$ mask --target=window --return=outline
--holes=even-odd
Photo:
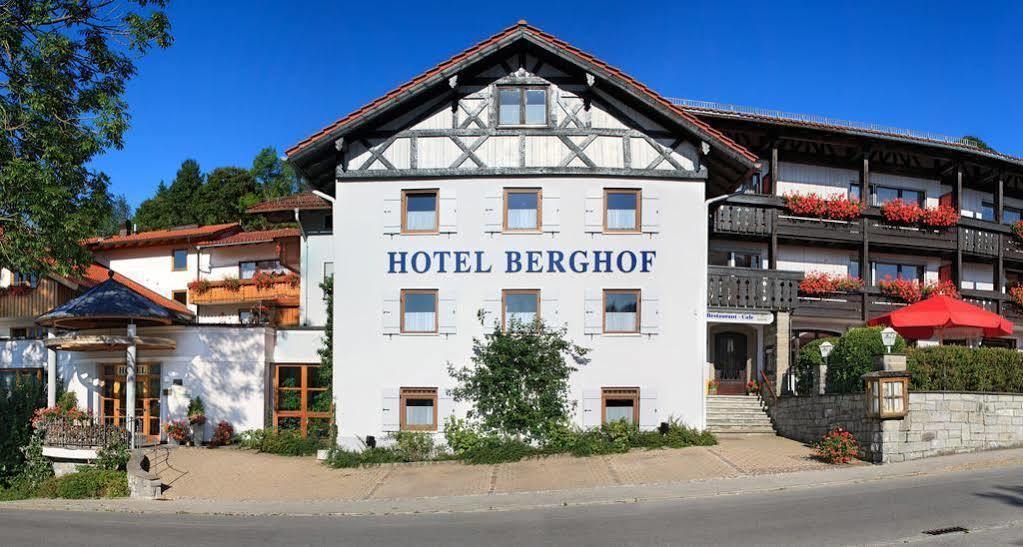
[[[12,388],[25,382],[33,380],[43,384],[43,368],[0,368],[0,385],[9,390]]]
[[[323,267],[323,279],[325,280],[333,277],[334,273],[334,263],[331,261],[327,262],[324,262]]]
[[[762,261],[760,253],[755,251],[742,251],[716,250],[712,249],[709,253],[709,265],[760,269],[762,267]]]
[[[188,292],[186,291],[172,291],[172,299],[184,305],[188,304],[187,298]]]
[[[258,273],[285,274],[286,270],[278,259],[272,260],[248,261],[239,262],[239,279],[252,279]]]
[[[861,278],[860,263],[858,260],[850,260],[848,266],[848,276],[856,278]]]
[[[172,271],[183,271],[187,269],[187,263],[188,253],[187,249],[176,249],[172,251]]]
[[[547,125],[547,89],[543,87],[500,87],[498,91],[499,102],[498,109],[498,126],[517,126],[521,125],[540,126]]]
[[[410,190],[402,192],[402,233],[437,233],[439,229],[438,218],[438,190]]]
[[[888,263],[874,262],[875,283],[886,279],[891,280],[900,279],[923,281],[923,266],[917,265]]]
[[[258,308],[244,309],[239,309],[238,314],[240,324],[253,326],[260,325],[265,325],[269,323],[272,315],[272,312],[265,308]]]
[[[640,290],[604,290],[604,309],[603,332],[608,333],[634,333],[639,332],[640,319]]]
[[[35,289],[38,285],[38,275],[26,274],[18,272],[13,272],[11,286],[17,286],[24,285]]]
[[[437,405],[438,399],[437,388],[400,388],[400,430],[436,431],[437,427]]]
[[[401,296],[401,333],[437,333],[437,305],[438,299],[436,290],[403,290]]]
[[[504,196],[504,230],[509,231],[536,231],[541,229],[541,193],[539,189],[506,189]]]
[[[1002,223],[1010,225],[1015,223],[1023,219],[1023,213],[1020,209],[1009,207],[1003,207],[1003,214]]]
[[[906,202],[911,203],[915,203],[922,206],[924,196],[922,191],[876,186],[874,188],[874,205],[879,206],[896,199],[901,199]]]
[[[848,195],[850,199],[860,200],[862,199],[861,194],[861,187],[859,183],[849,183]]]
[[[274,379],[275,390],[274,395],[274,425],[275,429],[300,431],[303,437],[325,438],[329,435],[331,416],[331,398],[327,383],[329,379],[319,377],[319,365],[311,365],[305,364],[289,365],[276,365]]]
[[[993,203],[986,202],[982,202],[978,218],[982,220],[991,221],[995,221],[995,212]]]
[[[46,338],[46,330],[44,327],[32,326],[27,327],[12,327],[10,330],[10,338],[17,339],[42,339]]]
[[[638,424],[640,402],[639,387],[617,388],[602,388],[602,422],[606,423],[623,420],[631,424]]]
[[[506,330],[513,325],[528,326],[538,317],[540,308],[540,290],[505,290],[502,294],[502,325]]]
[[[641,190],[605,190],[605,209],[604,222],[605,232],[639,232],[641,224],[641,212],[640,208]]]

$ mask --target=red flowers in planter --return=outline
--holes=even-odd
[[[955,226],[959,218],[959,212],[956,208],[946,205],[941,205],[931,208],[921,208],[916,202],[907,202],[901,199],[896,199],[885,203],[881,207],[881,213],[887,221],[900,224],[921,224],[925,226],[939,228]]]
[[[1023,307],[1023,285],[1014,285],[1008,289],[1008,293],[1012,302],[1019,306]]]
[[[843,464],[848,462],[859,455],[859,444],[853,435],[849,432],[841,427],[836,427],[822,438],[821,440],[814,444],[815,454],[818,458],[828,463],[834,464],[841,463]]]
[[[1012,229],[1014,233],[1017,237],[1023,238],[1023,220],[1021,220],[1016,222],[1012,225]]]
[[[860,217],[863,207],[859,200],[836,194],[827,198],[823,198],[816,194],[805,194],[789,193],[784,196],[787,208],[795,215],[834,220],[850,220]]]
[[[265,290],[271,288],[273,285],[276,277],[274,274],[266,272],[259,272],[252,277],[252,281],[259,290]]]
[[[882,294],[909,303],[914,303],[926,298],[937,295],[942,295],[960,299],[960,295],[953,282],[949,280],[936,281],[922,284],[917,280],[893,279],[888,277],[877,282]]]
[[[831,294],[836,293],[857,291],[863,288],[863,283],[861,279],[845,275],[822,273],[824,272],[810,272],[805,275],[799,286],[799,293],[811,296]]]
[[[199,280],[195,280],[188,283],[188,289],[200,295],[204,294],[209,291],[212,287],[211,282],[205,279],[201,279]]]

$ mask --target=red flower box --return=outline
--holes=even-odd
[[[811,272],[805,275],[799,286],[799,293],[811,296],[857,291],[863,288],[863,283],[861,279],[854,277],[843,275],[818,272]]]
[[[1014,285],[1008,289],[1008,293],[1010,298],[1012,302],[1018,306],[1023,307],[1023,285]]]
[[[785,195],[786,205],[790,212],[796,215],[817,218],[836,220],[851,220],[861,217],[863,206],[859,200],[836,194],[825,199],[816,194],[804,194],[790,193]]]
[[[924,209],[922,217],[922,223],[927,226],[934,227],[950,227],[955,226],[958,221],[960,215],[957,209],[947,205],[939,205],[938,207]]]
[[[883,294],[901,300],[907,303],[914,303],[931,296],[942,295],[959,299],[960,295],[954,283],[949,280],[936,281],[923,284],[916,280],[893,279],[888,276],[877,283]]]
[[[902,224],[915,224],[921,221],[924,215],[924,211],[918,204],[905,201],[901,199],[896,199],[885,203],[881,207],[881,212],[885,219],[891,222]]]

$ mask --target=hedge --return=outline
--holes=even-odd
[[[816,368],[824,363],[819,350],[820,345],[827,341],[836,345],[839,339],[836,337],[827,337],[813,340],[800,348],[796,361],[795,372],[797,379],[797,393],[802,394],[806,394],[815,393],[814,376]]]
[[[882,327],[861,327],[849,329],[838,341],[829,358],[827,374],[827,392],[832,393],[847,393],[863,391],[864,387],[861,375],[874,370],[874,358],[886,351],[881,339]],[[906,344],[900,335],[891,351],[898,353],[905,352]]]
[[[935,391],[974,391],[1023,393],[1023,354],[1015,350],[999,348],[972,348],[961,346],[937,346],[912,349],[907,352],[908,368],[911,374],[911,389]]]

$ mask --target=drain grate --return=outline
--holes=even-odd
[[[969,533],[969,529],[959,526],[954,526],[956,527],[951,527],[935,529],[924,531],[921,533],[928,535],[936,536],[954,533]]]

